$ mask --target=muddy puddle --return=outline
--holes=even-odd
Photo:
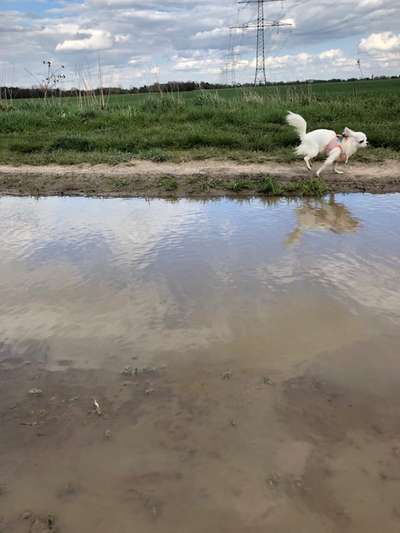
[[[5,197],[0,200],[0,529],[1,533],[223,533],[400,532],[400,194],[332,196],[322,201],[182,201],[63,198],[34,199]]]

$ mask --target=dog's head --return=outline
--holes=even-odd
[[[346,127],[344,130],[343,135],[344,138],[349,139],[355,144],[357,145],[357,148],[366,148],[368,145],[368,140],[366,135],[362,132],[355,132],[350,129],[351,128]]]

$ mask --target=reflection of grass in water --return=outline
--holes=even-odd
[[[295,132],[284,122],[288,109],[302,114],[307,120],[310,129],[322,127],[341,132],[346,125],[366,132],[373,148],[360,152],[356,158],[366,160],[381,160],[388,157],[398,158],[400,146],[400,80],[379,80],[368,82],[314,84],[310,86],[252,88],[214,91],[195,91],[191,93],[111,96],[106,109],[90,106],[90,101],[82,108],[78,98],[43,100],[15,100],[0,107],[0,162],[42,164],[51,162],[70,163],[93,162],[118,163],[134,158],[142,158],[158,161],[177,159],[220,157],[243,161],[294,160],[293,148],[298,142]]]

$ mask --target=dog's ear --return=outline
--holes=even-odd
[[[346,126],[343,132],[343,137],[350,137],[352,132],[352,130],[351,130],[347,127]]]

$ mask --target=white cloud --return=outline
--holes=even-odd
[[[81,31],[80,35],[88,35],[88,36],[80,39],[66,40],[56,45],[56,51],[88,51],[105,50],[110,48],[114,45],[115,40],[110,32],[102,30],[87,29]]]
[[[211,38],[228,36],[230,32],[230,30],[227,26],[222,28],[214,28],[211,30],[204,31],[198,32],[194,35],[194,39],[198,40],[203,39],[203,40]],[[243,33],[243,31],[239,30],[238,29],[237,33]]]
[[[359,48],[363,51],[369,53],[373,53],[377,51],[393,51],[400,50],[400,34],[396,35],[391,32],[384,32],[380,33],[375,33],[371,34],[368,38],[364,38],[361,40]]]
[[[58,23],[51,25],[47,25],[37,32],[43,35],[61,35],[59,34],[66,35],[76,35],[79,31],[79,25],[75,23]]]
[[[288,25],[294,28],[296,27],[296,20],[293,18],[282,18],[281,21],[283,24]]]
[[[137,19],[141,19],[149,21],[159,22],[164,21],[172,21],[176,18],[173,14],[165,11],[149,10],[141,10],[135,9],[133,10],[124,11],[121,15],[126,18]]]
[[[130,36],[125,34],[126,35],[122,34],[120,35],[116,35],[115,38],[115,42],[118,43],[124,43],[129,41],[130,40]]]
[[[359,7],[373,7],[373,8],[382,6],[383,3],[384,5],[384,0],[361,0],[359,5],[361,6]]]
[[[319,57],[322,59],[333,59],[341,57],[343,54],[343,52],[339,49],[330,49],[319,54]]]
[[[146,59],[143,57],[135,57],[135,56],[129,59],[129,64],[132,65],[140,65],[146,62]]]
[[[218,72],[223,67],[224,63],[224,59],[220,57],[212,57],[214,56],[203,57],[198,54],[191,57],[177,57],[175,61],[174,70],[179,71],[191,71],[214,72],[212,73]]]
[[[318,78],[326,72],[330,73],[329,77],[333,77],[334,69],[340,68],[344,72],[348,72],[348,68],[355,70],[356,63],[354,59],[346,56],[342,50],[338,49],[330,49],[317,54],[311,54],[303,52],[292,55],[276,56],[268,57],[267,62],[268,67],[272,69],[290,69],[291,73],[299,72],[299,69],[303,69],[307,66],[310,77]]]
[[[58,6],[47,10],[43,8],[34,16],[25,12],[22,0],[15,0],[12,12],[0,6],[0,60],[5,64],[0,73],[4,77],[4,68],[8,69],[7,79],[9,83],[30,85],[34,77],[26,77],[26,68],[40,78],[44,75],[41,70],[42,60],[48,58],[64,64],[71,77],[65,81],[65,86],[77,84],[72,75],[78,65],[97,73],[96,56],[89,51],[101,51],[101,59],[107,82],[131,86],[139,76],[143,83],[155,82],[151,67],[162,66],[160,81],[175,79],[221,81],[229,58],[230,42],[230,27],[242,24],[256,17],[255,5],[242,6],[238,13],[237,4],[232,0],[110,0],[85,0],[52,3]],[[305,0],[305,2],[287,2],[283,12],[280,2],[270,2],[266,8],[266,18],[270,20],[281,19],[290,20],[296,27],[266,32],[269,75],[273,81],[296,79],[342,77],[357,76],[356,57],[359,52],[363,60],[363,69],[367,75],[374,75],[398,73],[399,64],[400,0],[336,0],[333,6],[329,0]],[[255,31],[236,30],[233,34],[233,47],[237,58],[233,69],[239,82],[250,82],[254,75]],[[98,82],[93,74],[93,85]]]
[[[356,62],[354,58],[348,56],[340,49],[330,49],[317,54],[312,54],[305,52],[300,52],[296,54],[273,55],[266,57],[267,71],[279,73],[288,72],[291,79],[304,77],[304,72],[307,72],[309,79],[313,77],[318,78],[325,74],[329,77],[334,77],[337,69],[350,75],[356,75]],[[198,51],[189,56],[174,56],[174,71],[217,73],[224,67],[225,61],[224,56],[217,52],[211,53],[204,55]],[[255,58],[247,59],[240,59],[235,63],[234,67],[237,72],[250,73],[254,70],[255,64]]]

